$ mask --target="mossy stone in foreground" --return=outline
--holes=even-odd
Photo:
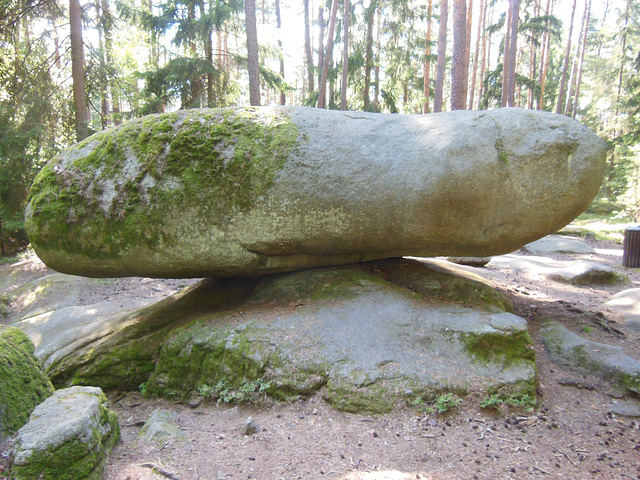
[[[116,415],[108,409],[107,399],[99,388],[91,387],[73,387],[59,390],[34,410],[28,423],[18,432],[12,471],[12,480],[102,480],[106,458],[118,441],[120,432]]]
[[[15,432],[26,423],[34,408],[54,392],[52,384],[41,365],[34,355],[34,345],[26,334],[19,329],[13,327],[4,329],[0,326],[0,443]]]

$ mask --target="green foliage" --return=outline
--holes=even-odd
[[[482,399],[480,403],[481,408],[498,410],[504,406],[517,408],[530,409],[537,407],[537,399],[527,394],[518,395],[512,396],[508,396],[497,394],[493,394]]]
[[[270,382],[266,382],[261,378],[255,380],[246,382],[235,389],[227,380],[220,380],[214,385],[203,384],[197,388],[198,393],[203,397],[209,399],[214,399],[221,403],[243,403],[255,400],[260,395],[264,394],[271,386]]]
[[[457,409],[460,405],[463,400],[452,392],[438,396],[433,403],[434,408],[439,414],[449,413],[453,410]]]

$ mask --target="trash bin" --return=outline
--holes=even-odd
[[[622,265],[625,267],[631,267],[636,268],[640,267],[640,225],[635,227],[630,227],[625,229],[624,233],[623,254]]]

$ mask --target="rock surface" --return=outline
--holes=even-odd
[[[506,311],[511,309],[510,301],[476,276],[446,262],[400,259],[270,276],[259,279],[244,278],[207,280],[197,287],[139,312],[117,333],[68,356],[52,366],[51,373],[57,383],[85,382],[106,388],[135,389],[141,384],[147,393],[173,398],[190,399],[197,392],[212,398],[245,398],[261,392],[283,400],[322,392],[325,400],[340,410],[382,412],[404,402],[429,399],[441,391],[472,392],[535,397],[535,364],[525,320]]]
[[[596,194],[603,176],[605,144],[594,133],[567,117],[544,112],[511,108],[479,112],[461,111],[412,116],[343,112],[303,108],[192,110],[146,117],[100,133],[61,153],[44,167],[34,182],[26,212],[26,227],[37,254],[51,267],[62,272],[101,277],[126,276],[185,277],[257,275],[401,256],[488,256],[507,253],[561,228],[585,209]]]
[[[29,416],[36,406],[48,397],[53,394],[54,389],[40,362],[34,355],[34,345],[26,334],[17,328],[5,328],[0,325],[0,443],[13,434],[27,422]]]
[[[640,332],[640,288],[635,288],[631,289],[625,290],[611,297],[608,301],[603,304],[603,307],[616,311],[622,314],[624,321],[624,325],[631,330],[638,332]]]
[[[489,263],[490,266],[502,269],[510,269],[518,273],[537,278],[543,277],[558,282],[581,286],[590,285],[612,285],[629,282],[628,277],[607,265],[592,261],[581,260],[575,261],[562,261],[554,260],[548,257],[508,254],[493,257]]]
[[[99,388],[89,387],[72,387],[57,391],[34,410],[27,424],[19,430],[15,446],[12,475],[15,480],[102,480],[105,459],[119,439],[119,426],[115,414],[108,409],[106,397]]]
[[[620,388],[623,392],[640,395],[640,362],[625,354],[622,348],[591,341],[583,338],[572,332],[562,325],[554,321],[550,321],[541,329],[540,336],[550,357],[553,362],[571,371],[598,376]]]
[[[167,410],[157,409],[152,412],[152,413],[141,429],[139,435],[139,437],[151,443],[156,443],[165,442],[169,439],[177,439],[184,440],[185,436],[178,428],[173,419],[174,419],[175,415]]]
[[[523,246],[523,250],[534,255],[561,254],[593,254],[594,252],[593,248],[587,244],[578,240],[554,235],[550,235]]]

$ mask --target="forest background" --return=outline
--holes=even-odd
[[[23,216],[30,183],[43,164],[60,150],[95,132],[147,114],[188,108],[286,104],[335,109],[417,114],[458,109],[478,110],[507,106],[546,110],[570,116],[592,128],[608,142],[606,181],[589,211],[636,222],[640,218],[640,37],[640,0],[257,0],[176,0],[23,0],[0,0],[0,254],[5,255],[26,243]]]

